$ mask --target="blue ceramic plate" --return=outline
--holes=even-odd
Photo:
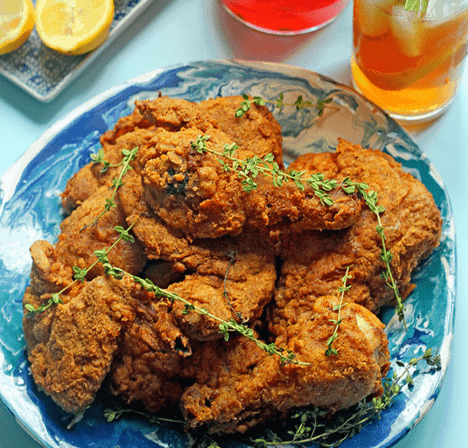
[[[454,225],[449,199],[441,178],[425,155],[399,126],[379,109],[352,90],[327,78],[303,69],[273,64],[233,61],[203,61],[166,68],[141,76],[107,92],[85,104],[56,124],[31,147],[3,178],[0,200],[0,392],[2,399],[23,427],[44,446],[57,448],[76,447],[186,447],[187,439],[184,433],[173,427],[149,423],[145,418],[128,417],[109,424],[103,416],[103,410],[112,404],[104,393],[100,395],[82,420],[69,429],[70,417],[61,413],[48,397],[39,392],[32,381],[25,356],[22,329],[22,295],[28,284],[30,267],[29,247],[37,238],[55,242],[62,218],[59,195],[72,175],[90,160],[90,155],[99,149],[99,136],[114,125],[118,118],[131,113],[135,99],[152,99],[161,92],[165,95],[198,101],[213,97],[247,93],[275,100],[282,91],[286,100],[295,101],[299,95],[309,101],[332,100],[321,117],[315,109],[298,110],[288,106],[281,112],[273,110],[283,129],[286,161],[291,161],[301,153],[313,151],[333,151],[337,144],[337,137],[387,152],[424,183],[432,193],[441,211],[444,221],[441,245],[414,275],[417,287],[406,303],[408,328],[406,333],[390,309],[381,316],[387,326],[393,367],[398,370],[397,360],[407,361],[430,347],[441,351],[442,369],[434,373],[423,368],[416,374],[414,388],[410,391],[405,387],[392,407],[383,413],[381,419],[366,425],[359,434],[343,443],[342,447],[389,447],[396,443],[422,419],[436,399],[449,361],[453,327],[456,277]],[[244,446],[236,441],[228,446]]]

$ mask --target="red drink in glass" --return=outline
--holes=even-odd
[[[246,25],[254,29],[271,34],[288,35],[300,34],[316,30],[332,22],[348,3],[348,0],[221,0],[222,5],[231,15]]]

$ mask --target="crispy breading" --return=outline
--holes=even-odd
[[[107,201],[111,199],[113,190],[104,185],[90,196],[61,223],[61,232],[55,247],[56,256],[64,265],[72,267],[76,266],[81,269],[85,269],[92,265],[97,259],[94,251],[112,246],[120,235],[115,231],[116,226],[127,227],[124,214],[118,196],[113,199],[114,205],[101,216]],[[108,256],[110,263],[134,275],[142,271],[146,261],[143,249],[138,242],[121,241],[109,252]],[[104,273],[104,268],[99,262],[87,274],[88,280]]]
[[[345,270],[349,268],[351,290],[346,294],[346,300],[361,304],[376,314],[383,305],[394,304],[394,293],[382,276],[385,266],[381,259],[382,241],[376,230],[378,222],[374,213],[364,206],[358,221],[352,227],[336,232],[304,232],[299,236],[291,234],[284,237],[281,242],[281,257],[285,260],[282,266],[277,293],[275,299],[278,310],[275,318],[293,324],[316,297],[335,293],[340,286]],[[416,266],[438,246],[442,227],[440,213],[431,194],[418,179],[402,170],[401,166],[390,156],[379,151],[361,148],[342,141],[335,152],[301,157],[293,164],[297,169],[320,170],[341,180],[347,176],[355,182],[364,182],[377,193],[378,203],[386,209],[381,215],[381,225],[384,231],[386,248],[392,253],[391,270],[402,296],[405,299],[412,290],[411,275]]]
[[[288,336],[276,340],[277,347],[292,350],[299,361],[312,364],[308,366],[291,364],[282,366],[278,357],[269,355],[258,347],[254,342],[242,340],[237,337],[230,340],[223,350],[202,350],[201,363],[196,366],[207,375],[205,379],[196,382],[183,393],[181,400],[181,407],[189,430],[207,432],[211,434],[242,433],[256,425],[275,417],[286,416],[289,411],[301,406],[315,406],[334,411],[349,407],[367,396],[382,395],[382,379],[389,369],[387,342],[383,324],[369,311],[357,304],[350,304],[342,309],[340,329],[340,337],[335,340],[339,356],[326,356],[327,340],[333,333],[337,312],[332,308],[339,303],[338,297],[324,297],[315,302],[310,315],[288,328]]]
[[[204,135],[200,129],[193,127],[176,133],[158,129],[154,138],[139,150],[138,158],[147,202],[151,209],[169,226],[182,232],[190,238],[215,238],[226,235],[239,235],[245,226],[263,230],[300,231],[304,229],[338,229],[350,226],[358,217],[362,201],[355,195],[345,193],[338,188],[329,193],[333,200],[333,204],[324,204],[307,182],[301,190],[292,181],[284,183],[282,188],[277,187],[270,178],[262,175],[256,176],[257,186],[253,191],[245,191],[238,173],[224,168],[219,161],[221,157],[208,151],[223,152],[224,147],[233,143],[225,133],[214,128],[208,129]],[[191,146],[201,136],[210,137],[204,142],[208,152],[200,153]],[[236,155],[240,160],[257,155],[240,146]],[[227,158],[224,163],[230,164]]]
[[[113,179],[119,175],[122,168],[122,163],[124,156],[121,150],[131,150],[144,144],[153,136],[153,130],[150,128],[136,128],[134,129],[125,124],[119,132],[116,131],[112,138],[100,138],[103,143],[102,149],[104,153],[104,158],[110,165],[106,170],[102,163],[97,163],[91,162],[78,171],[67,183],[65,190],[61,193],[62,204],[66,212],[70,213],[98,190],[102,186],[112,187]],[[131,163],[132,169],[138,169],[137,164]]]
[[[89,407],[101,385],[110,370],[114,354],[117,350],[122,321],[134,319],[132,311],[125,301],[123,290],[118,281],[102,277],[98,277],[85,285],[74,297],[68,296],[64,301],[48,311],[45,316],[40,316],[42,330],[39,334],[36,329],[26,324],[30,331],[25,331],[28,349],[28,355],[34,380],[40,389],[52,397],[55,402],[67,412],[78,413]],[[45,299],[33,296],[27,291],[23,303],[35,304]],[[25,317],[25,320],[34,318]]]
[[[251,110],[241,119],[234,116],[236,110],[244,99],[240,96],[223,98],[202,102],[198,104],[181,99],[160,96],[151,101],[135,101],[136,107],[130,115],[120,118],[113,129],[107,131],[101,136],[100,140],[106,160],[116,166],[122,161],[122,149],[130,149],[144,145],[153,135],[155,129],[161,128],[171,132],[176,132],[183,128],[198,126],[203,133],[212,125],[222,130],[233,139],[239,139],[239,143],[261,157],[270,153],[274,154],[276,160],[282,168],[282,142],[281,129],[271,113],[264,107],[252,105]],[[113,167],[101,173],[102,164],[89,163],[75,174],[69,181],[61,196],[64,209],[69,213],[78,206],[101,186],[111,182],[119,168]],[[228,118],[232,114],[233,119]]]

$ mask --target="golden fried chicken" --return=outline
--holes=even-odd
[[[248,323],[259,317],[265,306],[271,299],[275,287],[276,273],[275,246],[267,239],[258,237],[257,232],[247,231],[236,237],[227,237],[190,240],[181,233],[167,227],[161,219],[152,213],[145,201],[141,179],[135,172],[129,172],[125,184],[117,191],[120,201],[123,205],[124,213],[128,213],[127,222],[135,224],[132,230],[137,239],[144,248],[146,256],[151,260],[163,260],[172,264],[173,275],[178,272],[186,274],[183,279],[177,279],[167,287],[168,291],[178,294],[199,307],[204,307],[218,317],[224,319],[236,318]],[[219,323],[207,317],[194,314],[184,315],[184,304],[174,303],[172,312],[186,335],[196,340],[203,340],[220,337],[218,329]]]
[[[122,322],[133,319],[133,312],[128,303],[135,300],[122,286],[123,282],[103,277],[98,277],[89,283],[62,294],[63,304],[58,304],[35,317],[24,316],[25,335],[32,375],[39,388],[52,397],[55,402],[65,411],[76,414],[89,407],[101,385],[110,370],[114,354],[118,348],[118,343]],[[35,296],[29,287],[24,296],[24,304],[39,306],[48,300],[50,294]]]
[[[180,231],[191,238],[215,238],[226,235],[239,235],[245,226],[260,229],[299,231],[306,229],[339,229],[350,226],[357,218],[361,207],[361,200],[355,195],[348,195],[338,188],[329,193],[333,200],[331,205],[324,204],[307,183],[302,191],[292,182],[285,182],[282,188],[276,187],[270,178],[259,175],[257,179],[258,187],[250,192],[245,191],[237,172],[225,169],[219,161],[221,157],[208,151],[223,152],[224,146],[233,143],[225,133],[215,128],[207,129],[204,135],[200,129],[193,127],[175,133],[160,129],[155,130],[155,137],[139,150],[138,160],[148,205],[168,226]],[[208,152],[200,153],[191,146],[203,135],[210,137],[204,143]],[[239,159],[257,156],[241,147],[236,151]]]
[[[181,129],[196,126],[203,130],[211,126],[221,129],[232,138],[238,138],[241,144],[261,157],[270,153],[274,155],[278,164],[282,167],[282,139],[280,127],[266,107],[253,104],[250,111],[240,118],[235,117],[235,112],[243,100],[242,96],[230,97],[207,101],[197,104],[185,100],[161,96],[151,101],[136,101],[136,107],[130,115],[120,118],[114,127],[102,135],[100,139],[105,160],[113,166],[102,173],[103,164],[89,163],[71,178],[61,196],[64,209],[69,213],[78,206],[101,186],[109,184],[119,171],[118,165],[122,162],[122,150],[143,146],[153,135],[155,129],[161,128],[171,132],[177,132]],[[228,115],[232,115],[232,119]]]
[[[370,312],[357,304],[349,304],[342,309],[341,322],[335,348],[339,355],[326,356],[327,341],[334,331],[333,319],[337,319],[337,312],[332,308],[339,303],[338,297],[324,297],[316,301],[307,316],[288,328],[288,334],[275,341],[278,347],[291,350],[300,362],[311,363],[307,365],[289,364],[282,366],[279,357],[269,355],[253,342],[234,337],[221,349],[202,351],[201,364],[195,364],[198,370],[205,373],[205,378],[200,378],[183,393],[181,400],[181,407],[189,431],[202,431],[211,434],[242,433],[256,425],[269,419],[287,415],[289,411],[300,406],[315,406],[327,409],[333,412],[350,406],[368,396],[382,395],[382,379],[389,369],[387,342],[383,324]]]
[[[104,185],[89,197],[62,222],[60,235],[55,246],[55,256],[65,265],[71,267],[76,266],[81,269],[86,269],[97,260],[94,251],[108,248],[114,244],[119,236],[115,227],[127,227],[126,218],[123,212],[118,196],[113,199],[114,205],[108,211],[104,213],[106,202],[112,198],[113,190]],[[143,249],[138,242],[120,241],[107,255],[112,265],[120,268],[132,274],[139,274],[145,265],[146,259]],[[104,273],[104,269],[101,263],[97,263],[88,273],[87,278],[91,279]]]
[[[136,128],[129,131],[128,126],[122,126],[122,133],[115,131],[115,137],[101,138],[103,152],[105,161],[111,165],[105,169],[103,164],[91,162],[78,171],[67,183],[65,190],[61,193],[63,209],[69,213],[80,205],[101,187],[104,186],[111,188],[113,179],[119,176],[121,170],[124,157],[121,150],[131,150],[142,145],[153,136],[153,132],[151,128]],[[131,166],[134,170],[139,168],[136,164],[132,162]],[[116,127],[119,128],[120,119]]]
[[[351,287],[346,296],[346,301],[359,303],[377,314],[381,306],[394,303],[394,293],[381,276],[386,267],[381,259],[382,241],[376,230],[378,223],[376,215],[364,205],[359,219],[352,227],[336,232],[304,232],[300,235],[286,234],[281,243],[281,257],[284,261],[275,298],[276,309],[274,322],[284,321],[284,326],[294,324],[314,300],[320,296],[332,294],[339,288],[347,267],[352,278]],[[293,165],[296,169],[319,170],[329,176],[340,179],[348,177],[355,182],[364,182],[377,193],[378,203],[386,209],[381,215],[381,225],[384,231],[386,248],[392,253],[391,270],[402,296],[406,298],[413,288],[411,281],[412,272],[420,262],[426,258],[439,243],[442,222],[439,211],[430,192],[412,175],[403,171],[400,165],[391,157],[379,151],[363,148],[341,141],[335,153],[312,154],[298,159]]]
[[[235,114],[245,99],[241,96],[222,97],[203,101],[197,104],[181,99],[174,99],[162,96],[152,101],[136,101],[135,105],[141,114],[150,122],[156,126],[174,132],[183,128],[196,127],[205,132],[207,128],[211,126],[223,131],[227,136],[244,150],[249,151],[261,157],[272,154],[279,166],[283,168],[282,155],[282,136],[280,126],[270,111],[264,106],[253,104],[241,118]]]

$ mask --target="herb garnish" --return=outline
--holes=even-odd
[[[272,101],[270,100],[266,100],[259,96],[250,97],[246,94],[243,95],[244,102],[243,100],[240,106],[235,113],[236,117],[242,117],[250,108],[252,104],[263,106],[267,103],[274,104],[279,109],[279,113],[281,113],[284,106],[295,106],[298,111],[305,108],[317,108],[317,116],[322,116],[324,112],[325,107],[332,102],[332,98],[322,100],[318,100],[315,104],[310,101],[304,101],[302,95],[299,95],[294,103],[284,103],[284,95],[282,91],[276,100]]]
[[[222,166],[225,171],[236,172],[243,188],[248,194],[259,186],[254,180],[260,173],[271,178],[274,186],[281,187],[286,182],[292,181],[300,191],[304,191],[306,185],[310,186],[323,205],[332,205],[333,201],[328,192],[337,187],[337,181],[333,180],[325,179],[324,175],[320,173],[309,175],[308,179],[302,179],[306,172],[293,170],[285,171],[281,170],[277,162],[275,162],[273,154],[268,154],[261,158],[257,156],[241,159],[234,157],[234,155],[239,146],[234,143],[230,144],[225,144],[222,151],[213,150],[207,147],[206,142],[210,139],[210,135],[200,135],[197,140],[191,143],[192,148],[200,153],[208,152],[218,157],[218,161]],[[226,158],[227,162],[220,157]]]
[[[408,11],[413,11],[417,12],[421,15],[425,14],[426,11],[428,6],[429,0],[405,0],[405,4],[404,9]]]
[[[61,296],[65,292],[78,282],[82,283],[86,280],[86,276],[98,263],[102,263],[104,267],[106,275],[113,275],[117,277],[118,273],[114,271],[108,260],[107,256],[110,251],[119,244],[121,240],[134,243],[134,237],[129,232],[137,221],[137,220],[126,229],[118,225],[115,229],[119,235],[115,242],[108,248],[95,251],[96,259],[88,268],[79,268],[77,265],[72,268],[74,272],[73,281],[57,293],[53,293],[48,301],[37,308],[36,308],[31,304],[25,304],[25,308],[28,312],[27,317],[32,318],[38,313],[42,313],[55,304],[63,303]]]
[[[340,294],[340,303],[334,306],[332,310],[338,310],[338,314],[337,319],[330,319],[331,322],[335,324],[335,328],[333,333],[327,341],[328,348],[325,352],[325,356],[338,355],[338,350],[333,347],[333,342],[337,339],[338,335],[338,329],[342,322],[341,317],[341,309],[347,304],[343,304],[344,294],[352,287],[349,285],[347,285],[347,280],[351,278],[349,274],[349,267],[347,267],[346,272],[342,279],[343,285],[337,290]]]
[[[396,312],[400,321],[402,321],[406,330],[408,329],[404,315],[405,308],[397,285],[392,273],[391,264],[393,256],[386,246],[386,239],[381,220],[381,214],[385,212],[385,208],[377,204],[377,193],[374,191],[367,192],[368,186],[362,183],[358,184],[352,182],[350,179],[346,178],[342,183],[346,185],[347,190],[344,191],[354,192],[356,188],[369,208],[376,216],[378,223],[376,227],[376,233],[380,236],[382,247],[380,257],[386,267],[385,271],[382,272],[381,277],[385,280],[387,285],[391,288],[397,301]]]
[[[227,321],[218,317],[210,312],[205,308],[198,307],[182,297],[176,294],[163,289],[156,285],[149,279],[145,279],[127,272],[120,268],[111,266],[105,252],[101,256],[101,261],[104,265],[109,267],[106,273],[117,278],[121,278],[126,275],[132,278],[134,282],[138,283],[147,291],[152,293],[157,297],[163,297],[167,299],[172,303],[176,301],[183,303],[184,307],[183,314],[194,312],[212,319],[219,323],[219,332],[227,342],[230,337],[230,333],[235,332],[240,334],[253,342],[268,354],[279,356],[282,365],[291,364],[306,366],[310,366],[310,363],[298,361],[294,353],[277,346],[273,343],[268,344],[256,338],[253,329],[242,323],[238,323],[234,318]]]
[[[103,168],[99,171],[102,173],[107,172],[109,168],[122,166],[118,177],[113,179],[112,185],[113,191],[111,198],[106,198],[104,209],[92,222],[86,225],[81,229],[82,231],[88,227],[95,225],[102,216],[113,208],[116,207],[115,198],[118,188],[123,185],[122,179],[128,171],[132,169],[130,164],[135,158],[138,151],[138,147],[134,147],[132,150],[122,149],[122,153],[124,156],[121,162],[117,164],[112,164],[104,159],[104,153],[102,149],[99,150],[97,154],[92,154],[91,157],[92,161],[96,164],[103,163]]]
[[[337,447],[345,441],[361,431],[363,427],[377,418],[380,418],[380,414],[391,406],[403,387],[412,388],[417,365],[424,361],[429,367],[429,371],[419,373],[430,373],[441,369],[441,361],[438,353],[432,355],[432,349],[428,348],[421,357],[413,358],[406,364],[400,361],[396,362],[397,366],[403,369],[399,372],[395,371],[391,377],[384,378],[383,382],[384,392],[382,397],[374,398],[370,401],[363,400],[348,410],[340,411],[330,417],[329,412],[319,408],[305,408],[295,412],[284,421],[275,427],[281,427],[278,432],[269,429],[259,436],[244,441],[245,443],[259,448],[271,446],[288,445],[298,445],[315,443],[322,447]],[[117,421],[124,413],[139,415],[148,419],[150,423],[173,423],[182,425],[186,422],[176,419],[159,417],[133,409],[109,409],[104,410],[104,417],[109,422]],[[207,435],[204,435],[192,441],[191,446],[218,448],[222,446],[222,440],[216,440]],[[188,437],[193,438],[189,433]]]

